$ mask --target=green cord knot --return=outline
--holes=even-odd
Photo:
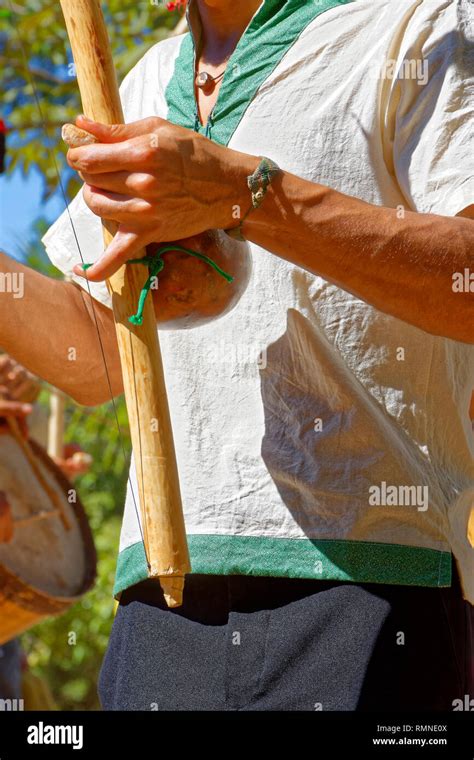
[[[160,248],[155,254],[146,256],[139,259],[132,259],[127,261],[127,264],[140,264],[148,266],[149,275],[141,291],[136,314],[129,317],[129,322],[135,325],[141,325],[143,322],[143,312],[147,296],[151,289],[154,278],[161,272],[164,267],[165,263],[161,258],[164,253],[171,251],[183,252],[193,256],[202,260],[211,266],[230,283],[234,278],[223,270],[211,259],[203,254],[181,246],[171,244]],[[84,263],[82,269],[86,270],[93,265]]]
[[[143,264],[148,266],[149,275],[141,291],[138,304],[137,313],[129,317],[129,322],[136,325],[141,325],[143,321],[143,313],[145,302],[152,285],[153,280],[164,267],[164,262],[161,258],[160,248],[156,256],[146,256],[142,258],[127,261],[128,264],[135,263]]]

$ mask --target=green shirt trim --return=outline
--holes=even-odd
[[[360,541],[274,538],[224,535],[194,534],[187,536],[193,574],[247,575],[300,578],[368,583],[433,587],[451,586],[451,552],[411,546]],[[126,588],[148,578],[143,543],[139,542],[123,550],[119,555],[114,593],[116,597]]]
[[[354,0],[266,0],[251,21],[228,62],[216,104],[205,128],[201,125],[198,118],[194,90],[194,61],[196,41],[192,32],[187,34],[182,41],[173,74],[165,93],[168,110],[167,119],[173,123],[202,133],[223,145],[227,145],[260,86],[269,76],[309,23],[322,13],[337,6],[347,4]],[[269,125],[270,130],[277,125]],[[191,29],[193,21],[189,18]]]

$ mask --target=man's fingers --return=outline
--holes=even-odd
[[[0,382],[4,381],[7,377],[14,367],[14,363],[8,354],[2,354],[0,357]]]
[[[112,276],[127,260],[138,257],[142,254],[145,255],[144,249],[149,241],[144,240],[143,235],[120,228],[113,240],[99,260],[84,272],[81,265],[75,265],[74,270],[75,274],[79,275],[93,282],[99,282]]]
[[[155,133],[150,133],[143,135],[133,135],[128,138],[112,143],[96,143],[68,149],[67,160],[73,170],[83,173],[96,174],[107,172],[130,171],[149,171],[155,164],[159,155],[159,136]]]
[[[115,193],[128,196],[140,197],[144,198],[153,196],[153,190],[156,184],[151,175],[143,173],[132,173],[120,171],[121,172],[106,172],[99,174],[89,174],[85,172],[81,172],[81,177],[86,184],[100,189],[104,191]]]
[[[68,163],[74,170],[83,174],[101,174],[107,172],[133,171],[149,169],[157,150],[151,146],[151,141],[144,137],[140,137],[113,144],[93,144],[69,149],[67,156]]]
[[[157,117],[151,117],[127,124],[107,125],[89,119],[81,114],[76,120],[76,126],[92,134],[102,143],[117,143],[138,136],[152,133],[164,120]]]
[[[28,376],[18,384],[12,391],[10,395],[14,399],[20,401],[28,401],[35,400],[40,390],[39,383],[34,380],[29,376]]]
[[[23,385],[28,378],[28,373],[25,368],[19,365],[15,365],[12,370],[8,373],[7,378],[7,382],[9,394],[13,399],[19,399],[18,391],[19,387]]]
[[[150,210],[150,204],[144,200],[115,193],[111,193],[89,185],[86,185],[83,190],[83,196],[87,205],[94,214],[106,220],[111,220],[119,222],[131,222],[136,219],[138,215],[146,215]]]

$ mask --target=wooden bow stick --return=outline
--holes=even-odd
[[[112,299],[137,476],[142,527],[149,577],[158,578],[169,607],[181,605],[185,574],[190,572],[190,567],[173,439],[155,316],[151,298],[145,304],[143,325],[135,326],[128,322],[128,316],[134,312],[147,271],[144,266],[123,266],[107,283]],[[60,0],[73,54],[84,114],[90,118],[106,124],[123,123],[123,115],[109,41],[99,0]],[[108,246],[116,231],[117,226],[104,221],[104,244]]]

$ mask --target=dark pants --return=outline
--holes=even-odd
[[[456,573],[452,588],[429,588],[243,576],[215,576],[191,575],[186,578],[184,605],[169,611],[155,581],[145,581],[123,593],[99,678],[99,695],[104,710],[258,710],[326,711],[343,710],[419,710],[452,711],[454,700],[474,695],[472,672],[473,652],[472,606],[463,601]]]
[[[6,700],[13,699],[21,699],[21,648],[18,640],[14,639],[0,646],[0,699]]]

